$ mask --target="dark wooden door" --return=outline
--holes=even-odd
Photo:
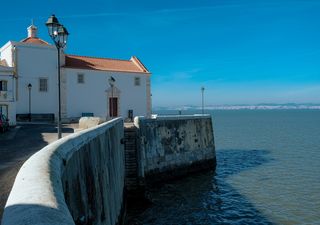
[[[109,113],[110,117],[117,117],[118,115],[118,98],[114,97],[113,98],[109,98]]]

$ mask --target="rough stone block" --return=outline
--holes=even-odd
[[[104,122],[104,120],[102,118],[98,117],[81,117],[79,121],[79,129],[85,129],[93,127],[98,125]]]

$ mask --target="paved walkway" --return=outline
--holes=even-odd
[[[10,131],[5,133],[0,133],[0,218],[2,218],[3,210],[17,173],[24,162],[33,154],[53,141],[57,140],[57,131],[56,127],[52,124],[24,124],[10,129]],[[63,136],[73,133],[78,126],[74,124],[63,126]]]

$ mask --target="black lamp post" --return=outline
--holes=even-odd
[[[113,104],[114,98],[113,100],[114,96],[113,98],[113,92],[115,80],[112,76],[108,79],[109,84],[111,88],[111,100],[109,104],[110,104],[111,113],[110,116],[112,119],[114,115],[113,110]]]
[[[29,117],[28,115],[29,119],[28,117],[30,123],[31,121],[31,93],[32,85],[30,82],[27,86],[29,93]]]
[[[61,134],[61,93],[60,74],[60,49],[62,49],[66,46],[67,40],[69,34],[67,30],[63,25],[59,24],[58,19],[54,16],[56,15],[51,15],[48,19],[46,23],[48,30],[49,35],[52,39],[57,49],[58,55],[58,122],[58,139],[60,139],[62,135]]]

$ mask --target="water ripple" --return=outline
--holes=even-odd
[[[215,140],[217,151],[217,168],[216,173],[209,173],[201,174],[157,187],[149,188],[149,194],[153,201],[153,205],[137,216],[134,223],[139,224],[167,225],[176,224],[270,224],[320,224],[320,160],[320,111],[305,110],[249,111],[216,111],[212,112],[214,124]]]
[[[149,195],[152,200],[153,205],[135,219],[131,224],[155,224],[159,225],[178,224],[272,224],[243,196],[239,193],[227,182],[227,178],[242,171],[247,170],[267,162],[270,160],[266,156],[269,152],[262,150],[225,150],[217,152],[217,156],[218,164],[216,173],[210,172],[193,176],[177,181],[168,183],[161,186],[148,188]]]

